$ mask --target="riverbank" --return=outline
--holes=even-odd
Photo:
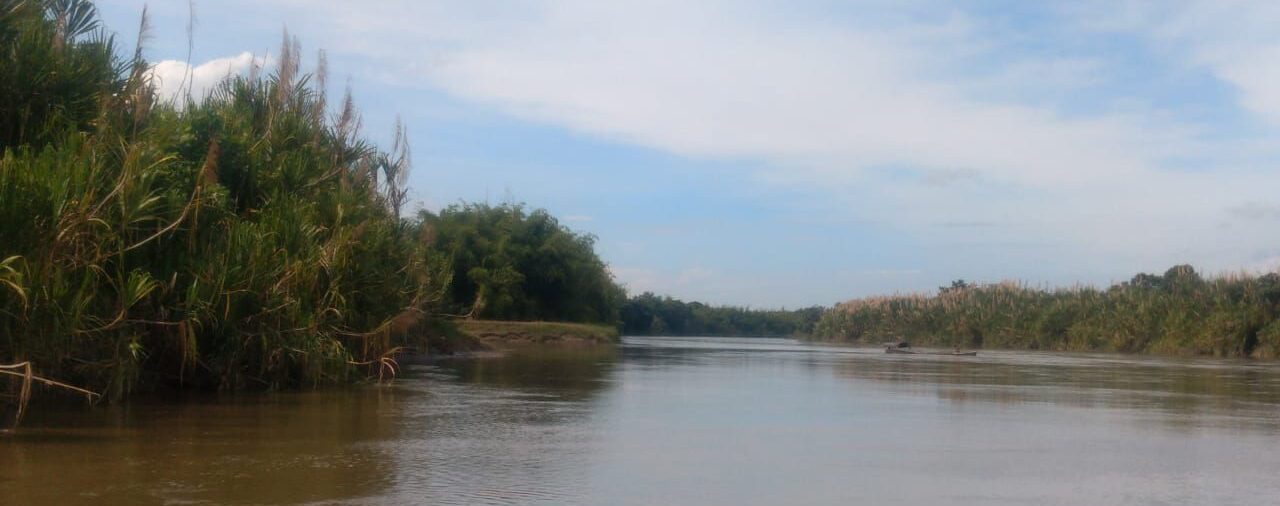
[[[427,356],[472,356],[498,354],[508,351],[537,347],[566,348],[586,348],[600,346],[609,346],[617,343],[620,335],[616,327],[606,325],[557,322],[537,322],[482,320],[459,320],[444,323],[431,331],[427,339]]]
[[[619,332],[615,327],[603,325],[574,323],[469,320],[456,323],[460,332],[473,338],[488,348],[498,351],[533,346],[586,347],[615,344],[619,338]]]

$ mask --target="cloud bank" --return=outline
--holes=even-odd
[[[256,66],[260,68],[268,63],[264,58],[255,56],[247,51],[234,56],[215,59],[193,66],[184,61],[172,60],[163,60],[151,66],[150,77],[160,99],[166,101],[180,101],[188,94],[195,100],[203,99],[218,83],[231,76],[245,74]]]
[[[1280,251],[1279,187],[1280,65],[1280,8],[1273,3],[1216,1],[1039,3],[992,11],[980,3],[893,2],[873,0],[852,3],[747,1],[537,1],[523,2],[386,0],[353,8],[337,0],[268,2],[307,18],[303,37],[368,65],[364,71],[398,87],[437,90],[524,120],[691,158],[744,163],[744,178],[803,197],[794,207],[838,221],[870,222],[911,235],[932,254],[921,268],[985,273],[1076,272],[1084,281],[1186,261],[1214,270],[1257,266]],[[249,55],[202,64],[194,70],[205,76],[247,67]],[[636,285],[658,286],[653,269],[622,266],[615,273],[636,273]],[[161,62],[165,85],[185,70],[176,62]],[[670,269],[670,283],[689,283],[678,269]]]

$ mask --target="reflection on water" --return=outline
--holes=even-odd
[[[618,358],[618,352],[615,348],[601,347],[600,348],[528,349],[513,352],[499,360],[462,360],[445,363],[450,371],[465,383],[535,392],[552,391],[559,397],[567,399],[586,399],[603,387],[601,382]]]
[[[127,407],[38,410],[21,433],[0,441],[0,504],[153,503],[223,504],[1275,504],[1280,488],[1272,474],[1280,465],[1280,363],[1002,352],[966,357],[885,355],[877,350],[806,344],[777,339],[686,339],[630,338],[614,349],[533,351],[498,359],[448,361],[412,369],[394,385],[333,391],[135,403]]]
[[[20,432],[0,441],[0,504],[142,504],[157,503],[286,504],[367,496],[386,486],[393,473],[385,456],[374,443],[396,438],[402,404],[392,390],[367,390],[356,392],[313,392],[177,402],[139,402],[132,405],[55,412],[37,408]]]
[[[845,361],[837,365],[836,372],[842,377],[898,384],[900,390],[917,394],[932,394],[953,403],[975,402],[1004,404],[1043,403],[1090,408],[1145,410],[1149,419],[1175,427],[1225,426],[1244,429],[1253,428],[1270,433],[1280,430],[1280,418],[1276,410],[1280,403],[1280,370],[1275,363],[1202,359],[1177,360],[1146,357],[1121,357],[1095,354],[1055,355],[1008,352],[989,352],[978,358],[930,357],[887,357],[876,360]]]
[[[591,421],[593,396],[607,386],[605,379],[617,359],[616,349],[525,350],[499,359],[449,361],[420,371],[416,379],[402,382],[401,387],[420,395],[420,401],[406,404],[402,427],[407,436],[394,443],[396,485],[382,496],[369,498],[367,503],[442,504],[569,504],[582,495],[581,477],[595,442]]]

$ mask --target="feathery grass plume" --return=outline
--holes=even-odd
[[[283,38],[281,46],[275,85],[276,89],[274,107],[278,109],[282,109],[290,105],[288,99],[292,98],[295,84],[300,68],[301,49],[299,40],[295,37],[291,37],[286,27],[283,31]]]
[[[174,98],[176,101],[179,96],[188,102],[192,101],[191,89],[194,84],[194,67],[191,63],[192,57],[194,50],[194,36],[196,24],[196,19],[195,0],[188,0],[188,16],[186,25],[187,45],[187,51],[185,61],[186,65],[181,82],[179,83],[178,90]]]
[[[352,380],[394,371],[387,361],[409,333],[391,322],[404,313],[435,315],[448,275],[417,233],[402,233],[423,225],[401,219],[390,204],[388,189],[402,195],[408,148],[383,153],[357,135],[358,116],[348,96],[337,119],[325,118],[323,95],[297,66],[298,42],[286,34],[277,74],[227,77],[204,100],[157,104],[140,48],[150,23],[144,13],[133,58],[122,58],[89,9],[68,0],[0,0],[0,78],[17,85],[0,89],[0,256],[0,363],[30,363],[36,375],[83,385],[117,400],[133,390],[182,385],[187,388],[273,388]],[[367,174],[377,160],[390,160],[389,189],[353,175]],[[33,85],[55,92],[31,93]]]
[[[403,205],[407,198],[407,189],[406,185],[411,166],[411,153],[408,141],[407,131],[400,117],[397,116],[395,123],[392,147],[390,152],[382,159],[381,164],[384,178],[383,183],[383,193],[394,216],[400,216]]]
[[[327,110],[328,72],[328,59],[326,51],[322,49],[317,52],[317,60],[315,74],[315,85],[316,89],[315,110],[314,114],[317,125],[322,124],[324,120],[324,115]]]

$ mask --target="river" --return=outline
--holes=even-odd
[[[1280,362],[987,351],[976,357],[888,355],[872,350],[776,339],[628,338],[616,349],[544,350],[488,359],[459,359],[409,367],[394,384],[307,392],[140,400],[119,406],[38,408],[18,433],[0,439],[0,504],[417,504],[680,505],[990,504],[1275,505],[1280,497]]]

